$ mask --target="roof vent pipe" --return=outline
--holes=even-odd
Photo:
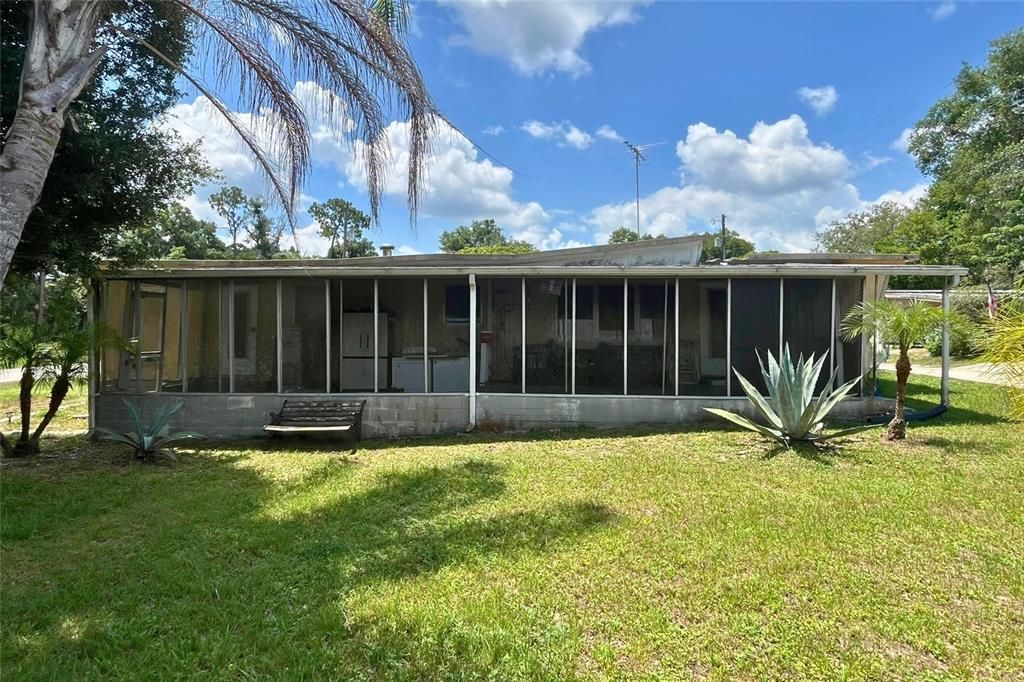
[[[381,248],[381,256],[388,257],[394,255],[394,246],[390,244],[382,244],[380,248]]]

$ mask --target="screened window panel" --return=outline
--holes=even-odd
[[[379,390],[396,392],[415,393],[425,393],[423,365],[423,278],[381,278],[379,282],[379,302],[380,312],[378,342]]]
[[[233,312],[234,330],[232,350],[235,379],[235,391],[241,393],[260,393],[277,392],[277,281],[269,279],[236,281],[234,285],[234,308]]]
[[[628,382],[630,394],[649,395],[667,395],[675,393],[672,377],[674,338],[675,297],[674,280],[659,279],[646,281],[630,281],[630,307],[631,329],[629,336],[628,361]]]
[[[576,330],[577,336],[576,359],[576,392],[583,394],[600,394],[621,395],[623,391],[623,366],[624,348],[623,325],[625,309],[623,279],[601,280],[577,279],[577,313]],[[588,296],[594,305],[592,315],[588,318],[580,310]],[[591,293],[582,293],[583,288],[589,288]]]
[[[160,390],[164,392],[181,392],[182,388],[181,343],[182,323],[183,288],[181,282],[167,282],[166,287],[166,308],[164,318],[163,331],[164,335]]]
[[[327,387],[327,321],[325,280],[317,278],[285,279],[282,284],[282,378],[284,391],[298,393],[324,393]]]
[[[132,316],[130,307],[133,301],[133,289],[126,280],[107,280],[103,286],[102,311],[102,320],[114,334],[126,341],[132,337],[131,321]],[[108,346],[102,350],[102,367],[101,390],[109,392],[114,391],[125,390],[126,386],[122,385],[122,374],[126,380],[125,365],[129,356],[119,348]]]
[[[832,337],[832,309],[831,305],[832,279],[818,279],[788,278],[783,281],[784,302],[783,307],[783,341],[788,344],[792,360],[796,362],[801,353],[806,360],[813,354],[816,360],[830,352]],[[816,392],[821,392],[829,378],[830,361],[826,358],[815,387]]]
[[[779,279],[751,279],[732,279],[731,344],[731,355],[732,367],[763,393],[767,393],[758,362],[757,351],[765,358],[768,351],[777,356],[779,351]],[[742,396],[743,392],[734,375],[730,372],[732,396]]]
[[[571,350],[567,314],[571,317],[571,280],[563,278],[526,278],[526,393],[563,394],[571,390],[569,368]]]
[[[468,279],[464,277],[452,278],[429,278],[428,283],[428,327],[430,359],[430,392],[443,393],[465,393],[469,391],[470,381],[469,352],[470,344],[468,319],[470,310]],[[467,322],[462,322],[463,316]]]
[[[726,396],[727,358],[727,280],[709,280],[679,279],[679,339],[678,343],[679,365],[679,394],[686,396]]]
[[[841,335],[838,330],[841,326],[843,320],[853,307],[860,303],[862,296],[863,280],[859,278],[838,278],[836,282],[836,315],[837,339],[842,339]],[[841,341],[840,350],[837,354],[839,372],[837,381],[841,384],[862,375],[862,340],[859,336],[849,341]],[[862,384],[854,391],[858,392],[862,390]]]
[[[522,337],[522,314],[521,278],[489,278],[478,280],[478,297],[480,301],[480,342],[478,348],[478,375],[480,390],[484,392],[507,393],[520,393],[522,389],[521,379]]]
[[[190,280],[187,289],[188,308],[187,315],[187,370],[189,392],[229,392],[229,382],[228,365],[226,361],[227,336],[227,286],[216,280]]]
[[[332,284],[332,297],[337,295],[340,288],[341,314],[339,326],[337,298],[332,298],[332,359],[339,359],[332,363],[332,391],[364,393],[374,391],[373,359],[374,353],[373,318],[374,284],[372,279],[345,279]],[[387,316],[383,312],[378,319],[378,339],[381,346],[387,348]],[[387,387],[387,359],[378,356],[377,364],[379,385],[382,389]]]

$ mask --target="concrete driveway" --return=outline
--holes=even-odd
[[[1011,385],[1011,380],[1004,374],[1002,365],[980,362],[950,368],[949,374],[952,379],[1004,385]],[[912,365],[911,375],[920,375],[936,377],[941,377],[941,367]],[[895,371],[895,365],[891,363],[884,363],[878,366],[884,370]]]

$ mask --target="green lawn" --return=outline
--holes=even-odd
[[[873,432],[856,437],[835,454],[777,453],[744,432],[705,428],[619,433],[584,431],[509,437],[478,435],[369,444],[352,457],[304,448],[270,450],[260,441],[216,445],[183,455],[171,467],[127,463],[116,449],[85,445],[77,434],[47,441],[52,456],[5,464],[2,473],[2,598],[0,660],[4,679],[476,679],[657,678],[682,679],[1020,679],[1024,658],[1024,428],[999,419],[1006,402],[997,387],[953,382],[954,409],[942,420],[912,427],[908,443],[885,447]],[[936,401],[938,381],[915,379],[913,399]]]

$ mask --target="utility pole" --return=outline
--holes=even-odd
[[[634,156],[635,164],[636,186],[636,229],[638,241],[641,237],[640,222],[640,200],[639,177],[639,169],[640,163],[647,160],[641,149],[637,146],[632,144],[628,141],[623,142]]]
[[[726,221],[726,215],[721,213],[722,247],[722,260],[724,263],[727,259],[727,251],[726,242],[727,238]]]

